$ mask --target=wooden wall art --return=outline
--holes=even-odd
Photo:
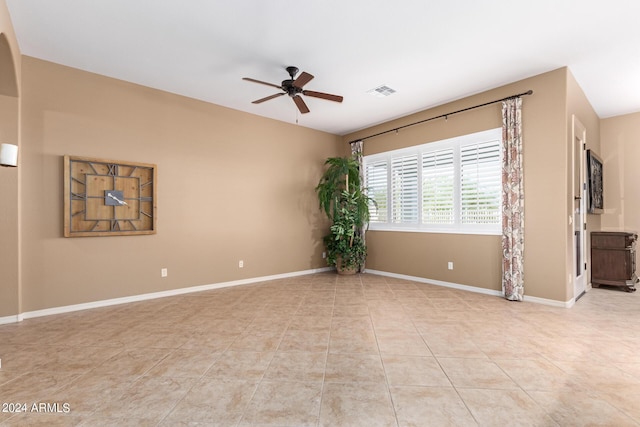
[[[156,234],[156,215],[157,167],[153,164],[117,161],[103,159],[64,155],[64,237],[143,235]]]

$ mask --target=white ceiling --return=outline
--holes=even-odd
[[[296,0],[7,0],[22,54],[267,117],[340,135],[568,65],[600,118],[640,111],[640,0],[440,0]],[[316,76],[304,89],[345,96],[342,104],[304,97],[311,112],[302,116],[286,95],[255,106],[251,101],[277,93],[278,89],[241,80],[245,76],[277,84],[288,77],[284,68],[291,64]],[[390,97],[376,98],[366,91],[384,84],[398,91]]]

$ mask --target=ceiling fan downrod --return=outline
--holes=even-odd
[[[302,88],[299,88],[294,85],[295,77],[299,70],[296,66],[287,66],[286,70],[290,76],[290,79],[282,81],[282,88],[290,97],[294,97],[302,92]]]

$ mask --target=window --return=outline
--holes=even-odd
[[[439,150],[423,153],[422,158],[422,224],[455,224],[454,193],[454,160],[453,149],[449,149]]]
[[[418,223],[418,165],[417,156],[404,156],[391,159],[391,219],[393,223],[402,224]]]
[[[365,179],[369,195],[377,204],[371,208],[370,229],[495,234],[501,233],[501,128],[469,135],[364,157]]]
[[[370,209],[370,221],[378,223],[386,223],[388,218],[387,213],[387,171],[388,169],[386,161],[381,161],[377,162],[371,162],[366,165],[366,176],[368,196],[375,200],[376,208]]]
[[[500,224],[501,188],[501,174],[500,145],[492,141],[466,146],[461,149],[461,214],[461,223],[466,224]]]

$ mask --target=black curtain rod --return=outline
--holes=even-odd
[[[426,119],[420,121],[405,125],[389,130],[378,133],[361,138],[355,140],[349,141],[349,144],[359,141],[361,141],[389,133],[398,131],[405,128],[441,118],[446,118],[452,115],[478,108],[493,104],[511,99],[518,98],[527,95],[532,95],[534,91],[530,90],[529,91],[522,93],[510,96],[500,99],[488,102],[478,105],[462,109],[456,111]]]

